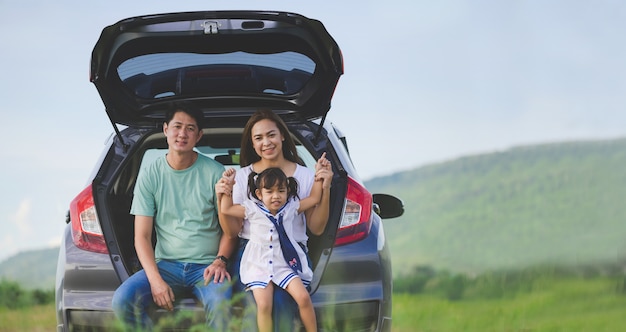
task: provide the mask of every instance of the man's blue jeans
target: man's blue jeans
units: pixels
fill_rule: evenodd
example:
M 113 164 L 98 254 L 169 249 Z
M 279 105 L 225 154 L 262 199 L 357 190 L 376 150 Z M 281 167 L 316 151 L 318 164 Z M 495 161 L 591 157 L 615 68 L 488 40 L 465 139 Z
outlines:
M 203 264 L 187 263 L 161 260 L 156 264 L 163 279 L 173 290 L 176 300 L 180 299 L 182 295 L 191 291 L 203 305 L 206 315 L 207 326 L 219 331 L 226 330 L 230 315 L 231 284 L 227 282 L 219 283 L 209 282 L 205 287 L 203 276 L 204 269 L 209 265 Z M 140 270 L 122 283 L 115 292 L 112 301 L 112 307 L 117 317 L 124 322 L 127 327 L 151 330 L 153 323 L 147 312 L 152 308 L 156 307 L 152 297 L 150 285 L 144 270 Z

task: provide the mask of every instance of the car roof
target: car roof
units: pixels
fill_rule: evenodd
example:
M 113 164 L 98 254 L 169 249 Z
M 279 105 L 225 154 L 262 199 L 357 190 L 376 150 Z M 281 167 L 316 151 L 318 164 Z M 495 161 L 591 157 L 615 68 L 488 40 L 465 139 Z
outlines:
M 259 108 L 268 108 L 304 119 L 315 119 L 326 115 L 330 108 L 330 102 L 338 81 L 343 72 L 343 61 L 339 47 L 321 22 L 294 13 L 261 11 L 204 11 L 160 14 L 128 18 L 104 28 L 92 52 L 90 80 L 95 84 L 112 122 L 132 126 L 151 126 L 162 123 L 165 112 L 178 102 L 184 102 L 203 111 L 206 117 L 247 117 Z

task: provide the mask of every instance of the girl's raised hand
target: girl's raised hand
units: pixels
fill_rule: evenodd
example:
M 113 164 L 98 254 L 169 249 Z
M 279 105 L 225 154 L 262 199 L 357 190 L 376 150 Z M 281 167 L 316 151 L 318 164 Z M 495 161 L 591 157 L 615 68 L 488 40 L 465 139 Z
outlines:
M 217 194 L 225 194 L 230 196 L 232 192 L 235 181 L 234 179 L 236 172 L 234 168 L 229 168 L 224 171 L 222 176 L 216 185 L 215 188 Z
M 233 183 L 234 183 L 234 179 L 236 172 L 234 168 L 227 168 L 223 173 L 222 178 L 228 180 Z

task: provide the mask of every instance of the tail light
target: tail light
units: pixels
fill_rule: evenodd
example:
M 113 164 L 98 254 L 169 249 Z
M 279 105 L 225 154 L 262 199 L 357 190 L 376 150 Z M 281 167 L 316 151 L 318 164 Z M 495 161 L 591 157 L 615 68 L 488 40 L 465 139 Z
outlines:
M 373 201 L 372 196 L 364 187 L 351 178 L 348 178 L 348 184 L 346 197 L 343 209 L 343 215 L 340 223 L 335 242 L 335 246 L 339 246 L 358 241 L 364 238 L 369 234 L 371 226 L 371 221 L 372 205 Z
M 91 184 L 70 203 L 70 212 L 72 236 L 74 244 L 81 249 L 101 253 L 108 253 L 105 240 L 101 229 L 94 203 Z

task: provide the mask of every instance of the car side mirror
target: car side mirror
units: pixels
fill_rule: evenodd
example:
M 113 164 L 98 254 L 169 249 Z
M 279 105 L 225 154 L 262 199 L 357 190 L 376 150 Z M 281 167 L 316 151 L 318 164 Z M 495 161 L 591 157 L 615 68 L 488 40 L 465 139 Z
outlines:
M 402 201 L 394 196 L 386 194 L 373 194 L 374 209 L 377 214 L 383 219 L 395 218 L 401 216 L 404 212 L 404 206 Z

